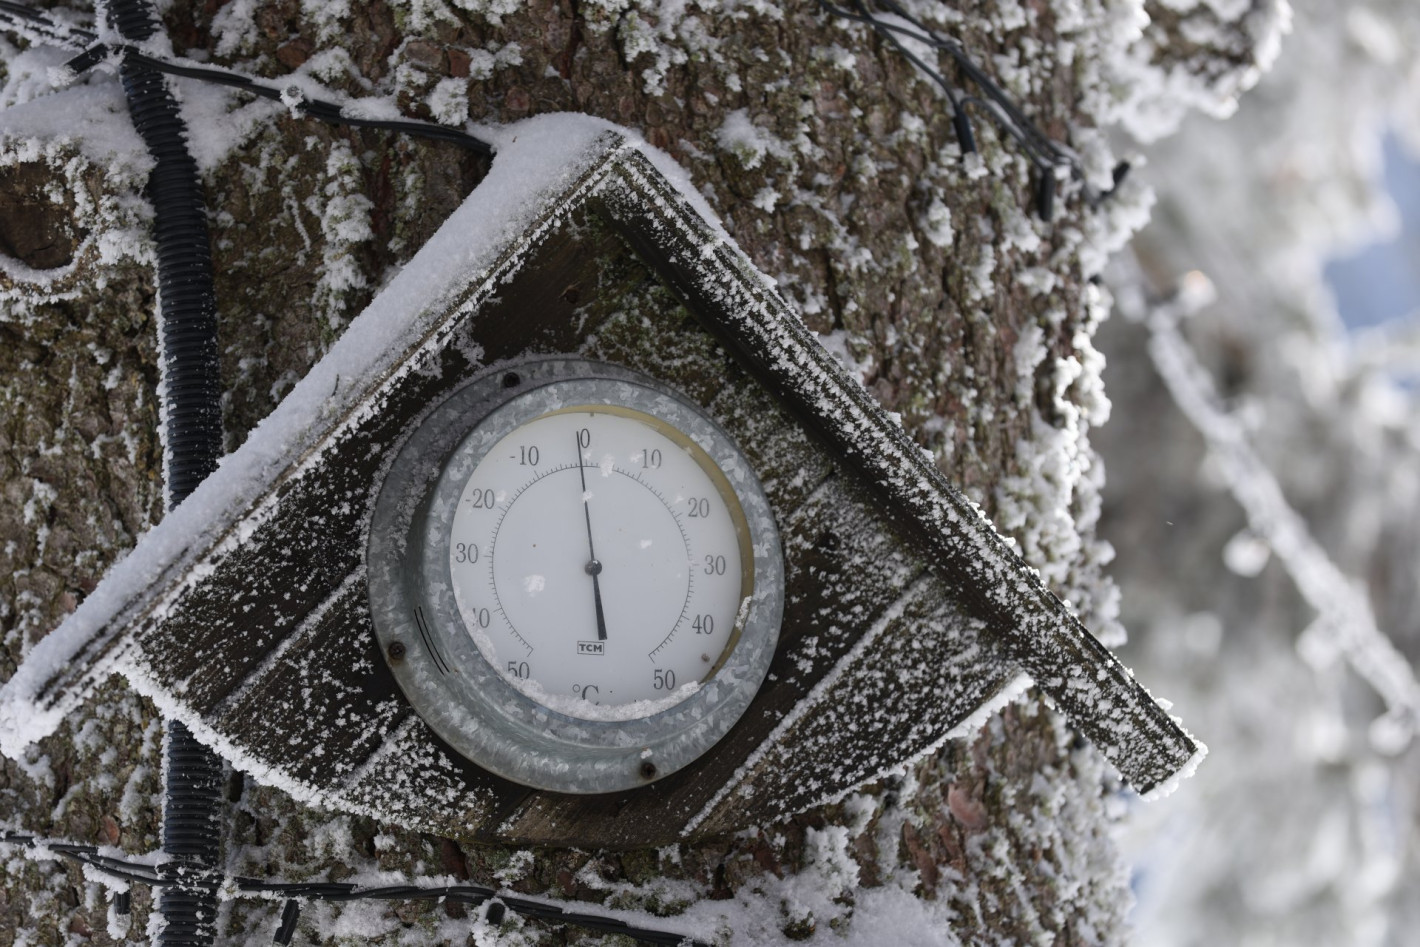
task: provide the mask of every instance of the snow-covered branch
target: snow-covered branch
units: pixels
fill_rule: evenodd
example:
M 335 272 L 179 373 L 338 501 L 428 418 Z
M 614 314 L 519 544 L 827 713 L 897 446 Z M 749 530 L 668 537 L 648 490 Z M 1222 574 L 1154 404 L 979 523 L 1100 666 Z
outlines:
M 1399 752 L 1410 740 L 1420 719 L 1420 687 L 1408 662 L 1377 625 L 1368 595 L 1358 582 L 1343 573 L 1309 532 L 1306 523 L 1287 501 L 1277 479 L 1250 444 L 1243 424 L 1222 408 L 1212 380 L 1179 329 L 1179 320 L 1197 300 L 1200 294 L 1186 290 L 1176 300 L 1153 308 L 1148 318 L 1150 356 L 1175 403 L 1205 439 L 1229 490 L 1244 510 L 1251 530 L 1267 542 L 1318 616 L 1299 638 L 1298 648 L 1310 664 L 1323 665 L 1341 656 L 1383 699 L 1388 712 L 1371 726 L 1371 740 L 1380 751 Z M 1205 280 L 1200 274 L 1193 274 L 1195 284 Z

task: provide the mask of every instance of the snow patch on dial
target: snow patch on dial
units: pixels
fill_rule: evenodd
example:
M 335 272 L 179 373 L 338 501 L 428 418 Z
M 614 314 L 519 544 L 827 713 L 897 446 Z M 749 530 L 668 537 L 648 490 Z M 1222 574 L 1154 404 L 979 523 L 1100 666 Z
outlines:
M 630 721 L 650 717 L 675 707 L 699 691 L 702 685 L 697 680 L 681 685 L 664 697 L 631 701 L 623 704 L 598 704 L 584 698 L 551 692 L 532 679 L 520 679 L 512 675 L 504 675 L 514 688 L 538 704 L 550 710 L 585 720 L 606 721 Z

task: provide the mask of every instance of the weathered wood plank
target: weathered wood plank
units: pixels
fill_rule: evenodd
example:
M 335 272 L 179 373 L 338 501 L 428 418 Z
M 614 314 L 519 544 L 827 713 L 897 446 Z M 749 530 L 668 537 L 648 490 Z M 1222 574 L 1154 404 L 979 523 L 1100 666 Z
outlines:
M 213 725 L 247 750 L 257 750 L 268 763 L 296 779 L 315 785 L 336 785 L 348 778 L 411 713 L 378 649 L 370 619 L 367 586 L 358 572 L 307 618 L 300 629 L 288 637 L 248 679 L 247 684 L 212 710 Z M 309 734 L 314 728 L 322 735 L 316 748 L 309 746 Z
M 205 713 L 247 678 L 283 638 L 290 634 L 361 565 L 367 499 L 382 462 L 381 449 L 394 442 L 425 392 L 418 389 L 387 398 L 381 410 L 371 412 L 370 423 L 331 439 L 318 465 L 311 465 L 285 480 L 270 503 L 238 529 L 240 545 L 212 556 L 201 580 L 186 586 L 145 620 L 140 640 L 155 678 L 181 692 L 184 701 L 198 713 Z
M 824 446 L 806 432 L 773 396 L 749 376 L 737 372 L 738 376 L 708 408 L 723 427 L 735 436 L 760 477 L 761 484 L 776 510 L 791 511 L 798 509 L 814 491 L 836 474 L 838 468 Z
M 610 845 L 654 844 L 668 842 L 847 650 L 861 631 L 926 567 L 883 521 L 865 487 L 835 475 L 831 455 L 682 307 L 675 302 L 618 239 L 592 228 L 579 228 L 580 244 L 560 232 L 549 240 L 547 252 L 558 260 L 557 278 L 512 283 L 478 315 L 464 343 L 448 351 L 504 356 L 535 348 L 565 346 L 648 373 L 700 400 L 741 445 L 760 473 L 782 529 L 787 571 L 786 615 L 770 680 L 739 726 L 700 762 L 652 786 L 611 798 L 558 796 L 508 784 L 453 755 L 422 725 L 407 724 L 388 738 L 389 722 L 350 693 L 348 679 L 311 673 L 311 668 L 351 661 L 353 643 L 330 624 L 308 629 L 310 653 L 298 659 L 316 691 L 292 703 L 278 679 L 291 673 L 293 657 L 270 657 L 291 624 L 317 605 L 288 599 L 279 615 L 265 612 L 240 634 L 232 622 L 251 619 L 250 611 L 219 610 L 218 605 L 253 567 L 235 555 L 216 564 L 228 581 L 207 581 L 202 602 L 183 601 L 187 622 L 164 621 L 166 632 L 206 617 L 211 634 L 192 664 L 167 671 L 187 674 L 188 698 L 210 710 L 227 696 L 203 677 L 223 645 L 227 666 L 245 666 L 241 694 L 222 707 L 222 720 L 268 760 L 294 765 L 316 785 L 359 769 L 358 788 L 345 790 L 352 800 L 373 798 L 406 782 L 443 787 L 426 801 L 406 800 L 401 809 L 425 826 L 442 825 L 462 838 L 495 835 L 529 841 Z M 281 517 L 256 530 L 242 550 L 258 562 L 298 564 L 313 538 L 341 545 L 321 502 L 335 490 L 357 499 L 415 414 L 397 405 L 433 398 L 469 373 L 457 361 L 395 390 L 365 424 L 330 443 L 320 464 L 322 490 L 300 495 L 301 481 L 289 485 Z M 319 707 L 362 732 L 340 736 L 322 759 L 296 761 L 284 746 L 302 710 Z M 473 784 L 497 798 L 511 813 L 500 829 L 487 809 L 477 821 L 466 819 Z M 577 305 L 588 282 L 615 278 L 615 305 Z M 250 725 L 251 715 L 267 704 L 289 706 L 270 729 Z M 338 566 L 355 567 L 348 559 L 329 570 L 313 570 L 306 584 L 348 582 Z M 366 614 L 347 623 L 347 633 L 373 642 Z M 356 599 L 344 598 L 329 613 L 347 617 Z M 574 348 L 562 334 L 569 326 L 586 336 Z M 410 742 L 428 736 L 437 749 L 410 750 Z M 336 708 L 354 700 L 342 719 Z
M 869 630 L 852 654 L 796 708 L 774 735 L 689 827 L 690 835 L 711 835 L 737 828 L 749 812 L 756 821 L 771 821 L 842 796 L 847 788 L 864 783 L 935 746 L 954 728 L 1020 674 L 984 650 L 981 625 L 960 614 L 944 584 L 933 576 L 924 577 Z
M 242 498 L 194 547 L 166 556 L 162 593 L 145 592 L 120 615 L 140 629 L 137 650 L 163 693 L 249 752 L 249 765 L 292 771 L 313 795 L 406 824 L 462 837 L 614 847 L 663 844 L 685 832 L 727 831 L 835 795 L 929 747 L 1024 665 L 1129 776 L 1145 785 L 1176 768 L 1194 745 L 1050 595 L 902 432 L 819 345 L 753 266 L 640 156 L 609 138 L 524 231 L 483 249 L 478 272 L 445 274 L 400 347 L 361 363 L 360 391 L 333 386 L 341 416 L 312 409 L 309 389 L 288 420 L 305 418 L 311 433 L 298 447 L 267 444 L 270 480 L 218 479 Z M 523 356 L 578 353 L 644 371 L 705 406 L 739 443 L 761 475 L 783 538 L 788 596 L 780 643 L 765 685 L 730 735 L 698 761 L 648 787 L 609 797 L 575 797 L 533 792 L 492 776 L 453 753 L 411 713 L 397 721 L 365 616 L 356 614 L 365 517 L 384 462 L 422 413 L 486 365 L 514 375 Z M 317 716 L 326 730 L 300 736 L 301 719 Z
M 579 321 L 588 333 L 570 349 L 588 359 L 613 363 L 661 380 L 697 404 L 709 407 L 726 389 L 740 383 L 744 375 L 724 348 L 628 248 L 623 240 L 603 227 L 599 232 L 599 247 L 602 251 L 597 294 L 579 310 Z
M 471 839 L 500 821 L 499 816 L 527 795 L 528 790 L 494 776 L 463 759 L 453 751 L 416 716 L 411 714 L 383 743 L 378 751 L 346 782 L 327 794 L 335 801 L 376 815 L 382 819 L 459 839 Z

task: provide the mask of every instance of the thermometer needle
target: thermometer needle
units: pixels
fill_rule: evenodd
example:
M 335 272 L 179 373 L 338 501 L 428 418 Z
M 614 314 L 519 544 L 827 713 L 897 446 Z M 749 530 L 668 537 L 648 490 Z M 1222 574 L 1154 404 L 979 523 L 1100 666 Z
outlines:
M 578 467 L 581 480 L 583 505 L 586 524 L 590 559 L 583 569 L 592 577 L 593 583 L 595 608 L 598 636 L 599 641 L 608 639 L 602 599 L 599 586 L 599 575 L 602 570 L 602 566 L 595 553 L 590 520 L 589 501 L 585 479 L 585 465 L 583 461 L 580 433 L 577 440 Z

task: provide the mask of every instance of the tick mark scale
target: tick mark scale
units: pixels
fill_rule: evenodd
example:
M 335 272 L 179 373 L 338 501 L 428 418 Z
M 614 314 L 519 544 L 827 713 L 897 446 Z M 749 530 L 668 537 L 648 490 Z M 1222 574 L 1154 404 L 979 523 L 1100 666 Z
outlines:
M 403 529 L 403 562 L 372 571 L 372 607 L 380 635 L 400 635 L 398 626 L 379 617 L 383 601 L 404 595 L 419 603 L 428 628 L 420 651 L 391 668 L 411 702 L 446 741 L 493 772 L 542 788 L 602 792 L 646 782 L 640 763 L 649 747 L 659 777 L 678 770 L 727 732 L 762 683 L 777 635 L 783 576 L 772 513 L 746 457 L 705 412 L 650 379 L 593 362 L 545 361 L 522 366 L 516 390 L 500 384 L 505 372 L 492 372 L 454 395 L 412 434 L 379 498 L 372 539 L 405 508 L 421 510 Z M 436 670 L 449 672 L 421 675 L 421 660 Z

